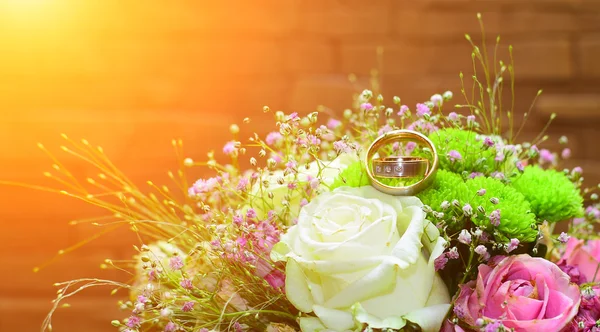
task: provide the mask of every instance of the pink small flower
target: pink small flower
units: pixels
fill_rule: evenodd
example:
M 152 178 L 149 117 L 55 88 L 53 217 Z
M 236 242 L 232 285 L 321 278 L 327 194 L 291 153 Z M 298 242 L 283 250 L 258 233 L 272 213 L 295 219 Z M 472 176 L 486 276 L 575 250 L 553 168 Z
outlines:
M 192 290 L 194 287 L 191 280 L 186 278 L 184 278 L 180 283 L 181 287 L 185 289 Z
M 387 124 L 385 125 L 379 129 L 378 134 L 380 136 L 392 130 L 392 127 L 391 127 Z
M 489 218 L 490 222 L 493 226 L 497 227 L 500 225 L 501 219 L 501 211 L 498 209 L 491 212 Z
M 408 106 L 406 105 L 401 105 L 399 112 L 396 114 L 401 117 L 405 115 L 409 110 Z
M 292 171 L 296 169 L 297 165 L 295 161 L 293 160 L 289 160 L 285 165 L 287 170 L 288 170 Z
M 409 125 L 408 125 L 406 129 L 421 132 L 426 134 L 429 135 L 435 132 L 440 129 L 432 123 L 428 121 L 422 120 L 424 119 L 420 119 L 416 121 L 415 121 Z
M 556 160 L 555 155 L 548 150 L 546 149 L 542 149 L 539 153 L 539 163 L 542 164 L 547 164 L 547 163 L 551 164 L 555 164 L 556 162 Z
M 459 258 L 459 254 L 457 249 L 456 247 L 452 247 L 446 254 L 449 259 L 457 259 Z
M 407 155 L 411 155 L 413 151 L 414 151 L 417 146 L 418 145 L 414 142 L 407 142 L 405 148 L 405 152 Z
M 171 322 L 169 322 L 165 325 L 164 332 L 174 332 L 176 331 L 178 327 L 175 323 Z
M 188 301 L 184 303 L 181 309 L 181 310 L 185 312 L 189 312 L 192 311 L 195 304 L 196 303 L 192 301 Z
M 257 214 L 255 210 L 251 208 L 249 208 L 246 212 L 246 218 L 251 219 L 253 219 L 257 217 Z
M 422 103 L 418 103 L 416 106 L 416 113 L 417 117 L 421 118 L 425 116 L 425 115 L 429 115 L 431 114 L 431 110 L 430 109 L 427 105 Z
M 477 195 L 480 196 L 482 196 L 486 194 L 486 189 L 482 188 L 483 189 L 479 189 L 477 192 Z
M 600 210 L 597 208 L 593 206 L 588 206 L 585 210 L 585 214 L 589 216 L 594 219 L 600 219 Z
M 130 316 L 127 321 L 126 325 L 131 328 L 134 328 L 140 325 L 141 321 L 140 317 L 136 316 Z
M 516 249 L 520 243 L 521 242 L 517 239 L 513 238 L 514 239 L 511 239 L 509 244 L 508 245 L 506 249 L 506 252 L 509 253 Z
M 139 303 L 146 304 L 144 303 L 148 302 L 148 298 L 147 297 L 143 295 L 139 295 L 137 298 L 137 300 Z
M 567 243 L 569 241 L 570 237 L 567 233 L 563 232 L 562 231 L 558 238 L 558 241 L 562 243 Z
M 485 137 L 484 140 L 484 146 L 489 147 L 493 147 L 495 144 L 493 140 L 489 137 Z
M 504 152 L 500 150 L 501 151 L 497 151 L 495 158 L 495 161 L 500 162 L 504 161 L 505 157 Z
M 183 261 L 180 256 L 175 256 L 170 259 L 169 264 L 170 268 L 174 270 L 178 270 L 182 269 L 184 265 Z
M 469 231 L 465 229 L 462 229 L 460 233 L 458 239 L 458 241 L 464 244 L 468 245 L 471 243 L 472 239 L 472 237 Z
M 473 213 L 473 209 L 471 205 L 467 203 L 462 207 L 463 213 L 467 216 L 471 216 Z
M 476 122 L 475 120 L 476 120 L 475 116 L 474 115 L 471 115 L 467 116 L 467 126 L 470 127 L 474 126 Z
M 521 161 L 517 161 L 515 164 L 516 168 L 521 172 L 525 171 L 524 170 L 524 166 L 522 162 Z
M 299 203 L 300 207 L 303 207 L 308 204 L 308 200 L 305 198 L 303 198 L 300 203 L 300 205 Z
M 462 156 L 459 152 L 455 150 L 450 150 L 447 155 L 450 161 L 454 163 L 455 162 L 459 160 L 462 160 Z
M 438 106 L 438 107 L 442 105 L 444 100 L 441 94 L 435 94 L 431 96 L 430 100 L 433 104 L 434 106 Z
M 228 141 L 223 148 L 223 153 L 227 155 L 233 155 L 236 151 L 237 153 L 237 149 L 235 145 L 237 143 L 234 141 Z
M 244 177 L 243 177 L 241 178 L 240 178 L 238 183 L 236 187 L 237 190 L 242 191 L 246 190 L 248 186 L 249 182 L 249 179 Z
M 577 166 L 578 167 L 574 167 L 571 172 L 573 174 L 571 175 L 575 175 L 577 176 L 581 175 L 583 171 L 581 167 Z
M 272 146 L 278 144 L 283 138 L 283 136 L 278 132 L 270 132 L 266 137 L 265 141 L 268 145 Z
M 301 120 L 300 117 L 299 117 L 297 112 L 295 112 L 291 113 L 291 114 L 287 116 L 288 121 L 297 122 Z
M 500 180 L 502 180 L 506 178 L 505 174 L 503 172 L 495 171 L 490 174 L 490 177 Z
M 484 174 L 480 172 L 472 172 L 469 176 L 469 178 L 473 179 L 479 177 L 484 176 Z
M 331 118 L 330 118 L 327 123 L 327 127 L 332 130 L 340 126 L 341 125 L 341 121 Z
M 444 269 L 444 268 L 448 262 L 448 259 L 444 253 L 434 260 L 434 267 L 436 271 L 438 271 Z
M 333 143 L 333 145 L 334 151 L 339 154 L 344 153 L 351 153 L 352 151 L 352 147 L 345 142 L 346 141 L 340 140 Z
M 455 112 L 450 112 L 447 117 L 449 121 L 456 122 L 459 120 L 459 117 L 457 113 Z
M 455 305 L 464 317 L 460 319 L 470 326 L 476 326 L 479 319 L 489 323 L 485 326 L 487 332 L 487 327 L 493 324 L 501 324 L 506 328 L 520 332 L 527 331 L 559 331 L 568 324 L 577 314 L 581 300 L 581 296 L 577 285 L 570 283 L 569 276 L 553 263 L 542 258 L 535 258 L 525 254 L 505 257 L 499 257 L 488 265 L 479 265 L 477 279 L 460 286 L 460 290 Z
M 487 260 L 490 258 L 490 254 L 488 253 L 487 248 L 483 245 L 479 245 L 475 248 L 474 252 L 481 256 L 484 259 L 482 260 Z
M 364 103 L 360 105 L 360 107 L 362 110 L 366 110 L 369 111 L 373 109 L 374 108 L 372 104 L 370 103 Z
M 571 150 L 568 148 L 564 148 L 566 149 L 563 149 L 561 153 L 561 157 L 564 159 L 566 159 L 570 158 L 571 154 Z

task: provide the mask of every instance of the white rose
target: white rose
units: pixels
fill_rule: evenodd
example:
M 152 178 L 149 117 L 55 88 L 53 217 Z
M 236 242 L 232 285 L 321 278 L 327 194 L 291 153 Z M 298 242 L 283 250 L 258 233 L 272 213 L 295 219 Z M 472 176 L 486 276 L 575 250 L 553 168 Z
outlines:
M 288 183 L 292 182 L 295 178 L 299 187 L 304 186 L 312 179 L 319 178 L 320 182 L 317 189 L 321 191 L 328 191 L 327 186 L 331 185 L 343 170 L 353 163 L 359 161 L 358 156 L 350 154 L 342 154 L 334 160 L 330 162 L 326 161 L 314 161 L 306 165 L 299 165 L 297 175 L 290 173 L 286 175 L 283 170 L 276 170 L 263 177 L 261 181 L 254 184 L 250 192 L 250 194 L 254 197 L 250 205 L 257 213 L 259 218 L 265 218 L 269 210 L 275 210 L 278 214 L 286 207 L 281 204 L 285 196 L 289 197 L 289 205 L 291 214 L 294 218 L 298 215 L 300 208 L 300 204 L 304 196 L 302 190 L 298 188 L 294 189 L 288 188 Z M 267 195 L 269 192 L 273 194 L 273 200 L 269 199 Z M 263 187 L 262 180 L 268 182 L 268 187 Z M 283 184 L 279 183 L 280 179 L 286 180 Z
M 299 310 L 306 313 L 313 312 L 316 317 L 305 317 L 299 320 L 303 331 L 339 331 L 354 330 L 365 322 L 372 328 L 389 328 L 400 329 L 409 321 L 419 325 L 425 331 L 438 331 L 449 308 L 450 298 L 446 288 L 434 267 L 434 260 L 442 254 L 445 242 L 434 225 L 425 218 L 421 201 L 415 197 L 397 197 L 381 193 L 370 186 L 357 188 L 343 187 L 321 194 L 301 209 L 297 225 L 291 227 L 272 251 L 271 256 L 274 261 L 287 260 L 285 285 L 287 298 Z

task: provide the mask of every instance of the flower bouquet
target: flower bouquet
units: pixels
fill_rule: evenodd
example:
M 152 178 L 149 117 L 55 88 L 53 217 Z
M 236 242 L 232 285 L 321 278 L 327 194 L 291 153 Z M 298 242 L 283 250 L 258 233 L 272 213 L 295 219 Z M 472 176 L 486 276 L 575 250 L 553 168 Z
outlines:
M 62 166 L 52 176 L 71 188 L 63 193 L 106 208 L 112 214 L 106 223 L 127 223 L 140 238 L 134 263 L 118 264 L 107 259 L 105 267 L 131 270 L 135 276 L 129 284 L 91 278 L 58 283 L 59 293 L 42 329 L 51 329 L 51 317 L 62 301 L 93 285 L 127 290 L 129 299 L 118 302 L 127 318 L 111 321 L 117 331 L 421 331 L 600 331 L 600 242 L 593 227 L 600 217 L 593 189 L 583 189 L 582 168 L 557 170 L 560 160 L 569 156 L 567 147 L 559 154 L 539 147 L 549 138 L 542 132 L 530 142 L 518 141 L 525 119 L 516 121 L 514 104 L 501 98 L 506 89 L 514 96 L 514 68 L 512 62 L 498 61 L 494 52 L 478 46 L 467 36 L 473 47 L 472 59 L 476 74 L 469 78 L 462 74 L 461 102 L 449 108 L 453 93 L 436 94 L 413 108 L 403 104 L 399 97 L 386 99 L 376 91 L 365 90 L 355 96 L 352 106 L 339 119 L 314 112 L 306 115 L 276 111 L 273 132 L 241 140 L 239 126 L 231 125 L 232 140 L 200 162 L 185 157 L 181 141 L 173 141 L 182 169 L 169 174 L 177 189 L 152 184 L 147 193 L 129 181 L 96 146 L 73 141 L 62 149 L 96 165 L 100 172 L 97 179 L 87 179 L 92 188 L 79 185 Z M 186 168 L 207 167 L 212 176 L 187 184 Z M 217 153 L 230 158 L 226 164 L 217 162 Z M 554 229 L 559 222 L 564 232 L 555 235 Z M 583 207 L 585 197 L 592 205 Z

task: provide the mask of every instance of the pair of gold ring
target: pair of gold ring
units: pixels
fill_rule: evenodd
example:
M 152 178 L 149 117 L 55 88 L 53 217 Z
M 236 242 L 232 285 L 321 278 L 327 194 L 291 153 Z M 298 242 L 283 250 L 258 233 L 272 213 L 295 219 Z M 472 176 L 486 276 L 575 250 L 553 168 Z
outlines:
M 409 196 L 414 195 L 431 185 L 435 178 L 435 174 L 437 170 L 439 162 L 436 149 L 432 142 L 424 135 L 415 131 L 405 130 L 395 130 L 386 133 L 375 140 L 368 149 L 365 162 L 368 176 L 372 186 L 384 193 L 399 196 Z M 425 158 L 409 156 L 378 158 L 373 159 L 380 149 L 389 143 L 409 142 L 420 143 L 429 149 L 433 157 L 432 162 Z M 422 176 L 424 177 L 416 183 L 406 186 L 391 186 L 383 183 L 377 178 L 408 178 Z

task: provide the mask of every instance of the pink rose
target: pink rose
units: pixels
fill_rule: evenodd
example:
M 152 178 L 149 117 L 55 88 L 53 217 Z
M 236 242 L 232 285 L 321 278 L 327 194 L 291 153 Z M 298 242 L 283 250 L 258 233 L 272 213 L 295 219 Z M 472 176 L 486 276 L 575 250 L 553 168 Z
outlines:
M 460 293 L 456 301 L 454 311 L 458 318 L 472 326 L 480 326 L 484 324 L 497 324 L 516 331 L 558 331 L 570 322 L 578 312 L 581 299 L 579 287 L 571 283 L 567 274 L 561 271 L 559 267 L 553 263 L 542 258 L 535 258 L 524 254 L 505 257 L 495 257 L 490 264 L 498 263 L 494 266 L 480 264 L 477 279 L 460 286 Z
M 558 265 L 565 265 L 577 268 L 580 275 L 579 283 L 584 283 L 589 282 L 600 281 L 600 264 L 600 240 L 590 240 L 586 243 L 582 240 L 571 237 L 567 243 L 564 254 L 558 263 Z

